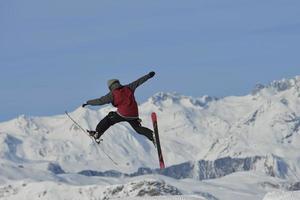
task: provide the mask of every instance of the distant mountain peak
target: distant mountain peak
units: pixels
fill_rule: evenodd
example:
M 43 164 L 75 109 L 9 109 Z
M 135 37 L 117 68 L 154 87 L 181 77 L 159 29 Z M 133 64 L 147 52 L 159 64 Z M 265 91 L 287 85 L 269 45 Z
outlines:
M 149 100 L 152 103 L 156 105 L 160 105 L 168 103 L 171 104 L 179 104 L 183 105 L 189 103 L 190 105 L 204 107 L 210 102 L 217 100 L 217 98 L 205 95 L 205 96 L 198 98 L 194 98 L 190 96 L 185 96 L 180 94 L 176 92 L 168 93 L 170 92 L 159 92 L 152 96 Z
M 289 79 L 282 79 L 278 81 L 275 81 L 271 82 L 271 83 L 268 87 L 268 88 L 272 88 L 276 90 L 278 92 L 284 91 L 292 88 L 296 86 L 300 86 L 299 83 L 300 85 L 300 76 L 296 76 L 296 77 Z
M 259 93 L 264 89 L 273 91 L 278 93 L 279 92 L 283 92 L 289 90 L 293 88 L 300 90 L 300 76 L 295 76 L 294 78 L 277 80 L 271 82 L 270 84 L 266 85 L 261 84 L 257 84 L 252 92 L 253 95 L 255 95 Z

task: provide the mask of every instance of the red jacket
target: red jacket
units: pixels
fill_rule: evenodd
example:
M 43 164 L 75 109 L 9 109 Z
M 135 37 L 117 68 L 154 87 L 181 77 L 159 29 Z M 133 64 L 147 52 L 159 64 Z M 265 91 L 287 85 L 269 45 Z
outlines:
M 125 86 L 123 86 L 112 91 L 113 97 L 113 104 L 116 108 L 117 106 L 117 111 L 121 116 L 126 117 L 137 117 L 139 116 L 138 111 L 138 106 L 136 100 L 135 101 L 134 91 L 132 91 L 129 87 Z
M 150 73 L 146 75 L 131 83 L 124 86 L 120 85 L 121 86 L 116 89 L 115 89 L 104 96 L 100 98 L 95 99 L 87 101 L 87 105 L 102 105 L 106 104 L 111 103 L 116 107 L 118 108 L 118 113 L 124 117 L 131 117 L 136 118 L 139 116 L 138 113 L 138 108 L 134 95 L 136 88 L 143 84 L 145 82 L 152 77 Z

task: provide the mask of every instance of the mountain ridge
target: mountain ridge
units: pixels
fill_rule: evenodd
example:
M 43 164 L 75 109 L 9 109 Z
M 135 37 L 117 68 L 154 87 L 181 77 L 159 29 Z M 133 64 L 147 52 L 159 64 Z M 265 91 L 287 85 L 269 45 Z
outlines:
M 299 151 L 300 138 L 299 134 L 300 124 L 300 105 L 299 97 L 300 75 L 294 78 L 275 81 L 264 87 L 254 94 L 252 93 L 245 96 L 230 96 L 219 99 L 207 96 L 196 98 L 175 93 L 158 93 L 140 105 L 141 117 L 147 127 L 152 127 L 150 116 L 151 112 L 157 112 L 159 119 L 159 126 L 163 149 L 167 165 L 177 165 L 188 161 L 209 160 L 214 160 L 227 157 L 238 158 L 273 155 L 287 159 L 291 166 L 296 166 L 298 155 L 293 152 Z M 47 117 L 30 117 L 21 114 L 18 118 L 5 122 L 0 123 L 1 159 L 16 160 L 23 158 L 33 162 L 48 161 L 59 163 L 63 169 L 73 172 L 79 171 L 85 166 L 89 166 L 93 169 L 103 171 L 110 169 L 121 171 L 113 165 L 102 153 L 98 154 L 91 142 L 65 115 L 59 115 Z M 121 169 L 128 173 L 134 172 L 141 167 L 147 167 L 155 169 L 157 165 L 157 158 L 156 151 L 151 144 L 144 137 L 137 134 L 124 122 L 109 129 L 104 136 L 103 148 L 111 155 L 122 164 Z M 102 118 L 113 108 L 109 105 L 97 110 L 78 108 L 70 113 L 84 128 L 93 129 Z M 103 162 L 98 161 L 99 157 Z

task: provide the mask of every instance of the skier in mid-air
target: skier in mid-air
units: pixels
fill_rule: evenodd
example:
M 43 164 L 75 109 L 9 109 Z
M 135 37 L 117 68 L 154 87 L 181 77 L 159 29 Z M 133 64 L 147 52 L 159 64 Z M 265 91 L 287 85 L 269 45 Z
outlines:
M 100 121 L 96 128 L 96 131 L 88 131 L 89 134 L 97 140 L 101 139 L 100 138 L 108 128 L 117 123 L 122 122 L 128 122 L 136 132 L 147 137 L 155 146 L 153 135 L 153 131 L 141 125 L 141 121 L 139 117 L 138 106 L 134 95 L 136 88 L 154 76 L 156 72 L 150 72 L 150 73 L 127 85 L 122 85 L 118 79 L 112 79 L 107 82 L 108 87 L 110 91 L 108 94 L 99 98 L 87 101 L 82 107 L 89 105 L 94 106 L 107 104 L 111 103 L 115 107 L 117 107 L 117 111 L 112 111 L 105 117 Z

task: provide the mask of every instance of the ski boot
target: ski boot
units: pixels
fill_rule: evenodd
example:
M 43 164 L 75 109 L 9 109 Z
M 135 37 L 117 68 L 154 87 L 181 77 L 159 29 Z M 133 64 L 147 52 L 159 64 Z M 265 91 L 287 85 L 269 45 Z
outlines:
M 102 134 L 101 134 L 96 131 L 88 130 L 86 131 L 90 134 L 88 135 L 93 138 L 96 142 L 96 143 L 101 144 L 99 143 L 104 140 L 100 139 L 100 138 Z

